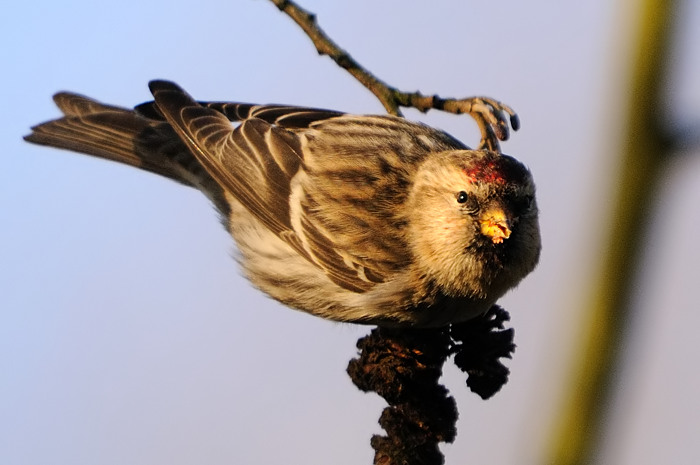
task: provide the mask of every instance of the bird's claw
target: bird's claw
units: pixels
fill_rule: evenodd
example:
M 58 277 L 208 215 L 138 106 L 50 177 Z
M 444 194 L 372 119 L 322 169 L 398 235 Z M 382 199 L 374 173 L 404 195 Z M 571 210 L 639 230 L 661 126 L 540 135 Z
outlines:
M 486 149 L 496 152 L 500 152 L 499 140 L 504 141 L 508 140 L 509 136 L 509 126 L 515 131 L 519 129 L 520 125 L 518 116 L 510 107 L 496 100 L 485 97 L 472 97 L 462 101 L 465 105 L 464 112 L 469 114 L 474 118 L 478 125 L 481 133 L 481 139 L 479 145 L 479 149 Z

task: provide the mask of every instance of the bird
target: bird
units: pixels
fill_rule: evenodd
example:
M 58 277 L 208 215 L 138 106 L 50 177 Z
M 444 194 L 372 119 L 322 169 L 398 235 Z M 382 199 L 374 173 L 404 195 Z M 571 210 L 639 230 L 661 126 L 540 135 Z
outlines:
M 237 247 L 236 257 L 246 278 L 265 294 L 291 308 L 333 321 L 393 327 L 434 328 L 464 322 L 484 313 L 535 268 L 540 258 L 541 241 L 534 181 L 530 169 L 513 157 L 485 147 L 472 149 L 442 130 L 393 115 L 360 115 L 296 106 L 197 101 L 174 82 L 156 79 L 148 84 L 154 99 L 130 109 L 105 104 L 76 93 L 58 92 L 53 98 L 63 117 L 34 126 L 25 141 L 77 152 L 133 166 L 197 189 L 210 198 Z

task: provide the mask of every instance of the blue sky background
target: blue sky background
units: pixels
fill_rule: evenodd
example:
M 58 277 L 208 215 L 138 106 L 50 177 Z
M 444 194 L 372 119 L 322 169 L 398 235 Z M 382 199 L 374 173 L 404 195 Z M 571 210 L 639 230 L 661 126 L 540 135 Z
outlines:
M 0 30 L 3 100 L 0 140 L 0 445 L 0 464 L 170 464 L 371 463 L 370 435 L 381 431 L 376 423 L 384 401 L 356 390 L 344 371 L 357 339 L 370 329 L 328 322 L 285 308 L 254 290 L 239 274 L 232 244 L 205 198 L 197 192 L 152 175 L 91 158 L 25 144 L 21 139 L 31 125 L 59 116 L 50 98 L 58 90 L 74 90 L 110 103 L 131 106 L 150 99 L 146 84 L 152 78 L 174 79 L 198 99 L 300 104 L 363 113 L 383 112 L 375 98 L 326 58 L 320 58 L 295 24 L 264 0 L 100 2 L 68 0 L 11 3 L 5 9 Z M 535 464 L 540 460 L 566 385 L 565 379 L 606 225 L 607 199 L 614 187 L 636 2 L 473 1 L 303 0 L 303 6 L 316 12 L 323 28 L 365 66 L 396 87 L 449 96 L 489 95 L 511 104 L 520 114 L 523 129 L 501 148 L 529 165 L 538 184 L 544 247 L 540 268 L 501 302 L 511 313 L 518 347 L 507 387 L 487 403 L 467 391 L 462 374 L 448 367 L 444 379 L 461 409 L 457 441 L 444 447 L 448 463 Z M 600 464 L 700 463 L 700 372 L 697 368 L 700 309 L 697 236 L 700 229 L 700 151 L 679 154 L 670 164 L 636 288 L 637 311 L 607 426 Z M 700 5 L 686 0 L 681 9 L 666 109 L 674 122 L 700 119 Z M 472 146 L 478 142 L 476 126 L 468 117 L 406 111 L 407 116 L 441 127 Z

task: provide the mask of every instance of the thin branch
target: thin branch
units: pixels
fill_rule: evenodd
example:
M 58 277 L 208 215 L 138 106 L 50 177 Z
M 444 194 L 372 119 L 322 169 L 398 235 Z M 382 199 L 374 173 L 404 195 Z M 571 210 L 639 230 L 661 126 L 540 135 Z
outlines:
M 481 134 L 479 148 L 500 152 L 499 140 L 506 141 L 509 137 L 509 125 L 515 130 L 519 129 L 520 124 L 516 113 L 508 106 L 496 100 L 484 97 L 473 97 L 460 99 L 442 98 L 437 95 L 424 95 L 419 92 L 405 92 L 387 84 L 358 63 L 351 55 L 332 40 L 318 25 L 315 15 L 305 10 L 290 0 L 269 0 L 297 23 L 314 44 L 319 54 L 330 56 L 339 66 L 347 71 L 376 96 L 389 114 L 402 116 L 400 107 L 411 107 L 425 113 L 431 108 L 455 114 L 469 114 L 474 118 L 479 127 Z

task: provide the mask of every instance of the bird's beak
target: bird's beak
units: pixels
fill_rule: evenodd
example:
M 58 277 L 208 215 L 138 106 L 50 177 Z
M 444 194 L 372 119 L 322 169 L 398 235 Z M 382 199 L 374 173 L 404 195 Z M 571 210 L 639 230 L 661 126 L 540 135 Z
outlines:
M 494 244 L 498 244 L 503 243 L 504 240 L 509 238 L 511 234 L 510 223 L 507 216 L 504 211 L 500 206 L 492 206 L 482 213 L 479 220 L 481 228 L 481 233 L 490 238 Z

